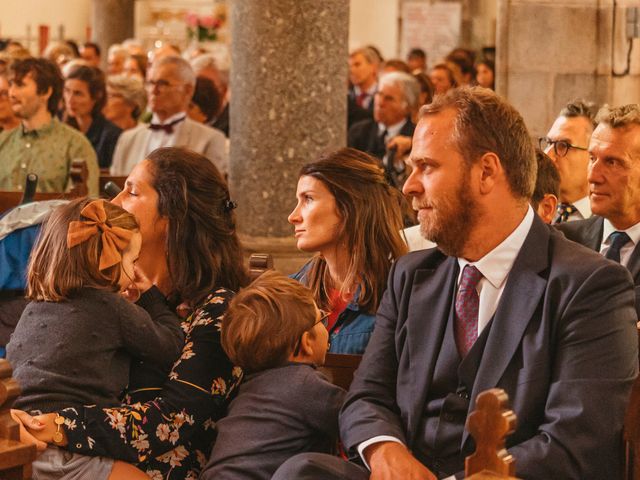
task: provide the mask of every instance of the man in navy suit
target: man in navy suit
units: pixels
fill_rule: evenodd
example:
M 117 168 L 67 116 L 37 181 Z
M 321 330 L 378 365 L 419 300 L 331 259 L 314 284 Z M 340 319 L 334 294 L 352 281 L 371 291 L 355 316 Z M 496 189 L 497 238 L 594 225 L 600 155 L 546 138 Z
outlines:
M 619 479 L 622 465 L 622 426 L 628 395 L 637 373 L 638 353 L 633 287 L 629 272 L 590 250 L 567 240 L 535 216 L 529 202 L 535 184 L 535 158 L 527 128 L 516 110 L 491 91 L 479 88 L 461 88 L 447 93 L 423 109 L 414 137 L 410 161 L 413 170 L 403 189 L 412 196 L 424 236 L 437 243 L 439 248 L 410 253 L 396 261 L 378 314 L 374 332 L 340 415 L 341 438 L 353 461 L 349 462 L 315 453 L 293 458 L 283 465 L 273 479 L 409 479 L 462 478 L 463 459 L 474 450 L 473 440 L 465 429 L 465 421 L 479 393 L 494 386 L 505 389 L 518 419 L 517 429 L 507 440 L 507 447 L 516 460 L 516 477 L 531 479 Z
M 603 107 L 597 115 L 598 124 L 591 138 L 589 149 L 590 160 L 588 169 L 589 197 L 593 216 L 589 219 L 563 224 L 557 226 L 568 238 L 599 252 L 607 258 L 620 263 L 629 269 L 636 285 L 637 307 L 640 312 L 640 115 L 640 107 L 637 103 L 615 108 Z

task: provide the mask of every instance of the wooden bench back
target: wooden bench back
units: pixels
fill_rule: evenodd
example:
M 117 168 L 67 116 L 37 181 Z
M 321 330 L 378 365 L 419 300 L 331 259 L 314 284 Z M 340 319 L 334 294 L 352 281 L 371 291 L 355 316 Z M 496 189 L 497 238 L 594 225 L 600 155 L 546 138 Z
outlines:
M 106 173 L 101 173 L 99 179 L 99 191 L 101 197 L 106 197 L 105 193 L 104 188 L 107 183 L 111 182 L 118 186 L 120 189 L 124 189 L 124 187 L 127 176 L 112 176 Z
M 21 480 L 31 478 L 31 463 L 36 459 L 36 450 L 35 445 L 27 445 L 19 443 L 19 425 L 13 421 L 10 415 L 10 408 L 13 402 L 20 392 L 18 384 L 12 377 L 12 370 L 9 362 L 4 359 L 0 359 L 0 478 L 4 480 Z
M 35 201 L 65 199 L 72 199 L 87 196 L 88 192 L 87 182 L 88 174 L 88 170 L 85 162 L 81 160 L 72 161 L 70 176 L 72 187 L 68 192 L 36 192 L 33 199 Z M 0 215 L 8 210 L 17 206 L 22 202 L 24 191 L 6 191 L 0 190 Z
M 360 363 L 362 358 L 361 355 L 338 354 L 332 353 L 327 353 L 324 365 L 318 369 L 328 378 L 330 382 L 347 390 L 348 390 L 353 379 L 354 374 Z

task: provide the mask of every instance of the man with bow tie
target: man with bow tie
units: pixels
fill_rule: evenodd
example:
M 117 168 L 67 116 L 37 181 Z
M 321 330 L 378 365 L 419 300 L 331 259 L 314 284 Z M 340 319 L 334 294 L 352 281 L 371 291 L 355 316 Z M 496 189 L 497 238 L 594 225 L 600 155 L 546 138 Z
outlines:
M 568 238 L 599 252 L 609 259 L 622 264 L 630 271 L 636 286 L 636 308 L 640 313 L 640 220 L 640 104 L 631 104 L 615 108 L 603 107 L 598 114 L 597 119 L 599 123 L 592 135 L 589 147 L 590 160 L 588 170 L 589 194 L 591 210 L 594 214 L 591 218 L 557 226 Z
M 211 160 L 224 175 L 228 171 L 228 160 L 225 145 L 225 137 L 222 132 L 189 119 L 186 113 L 194 91 L 196 78 L 192 69 L 188 62 L 179 57 L 169 56 L 157 60 L 149 72 L 146 84 L 150 109 L 153 114 L 150 125 L 143 124 L 122 134 L 117 143 L 110 172 L 113 175 L 128 175 L 135 165 L 141 161 L 152 151 L 161 147 L 177 146 L 184 147 L 202 154 Z

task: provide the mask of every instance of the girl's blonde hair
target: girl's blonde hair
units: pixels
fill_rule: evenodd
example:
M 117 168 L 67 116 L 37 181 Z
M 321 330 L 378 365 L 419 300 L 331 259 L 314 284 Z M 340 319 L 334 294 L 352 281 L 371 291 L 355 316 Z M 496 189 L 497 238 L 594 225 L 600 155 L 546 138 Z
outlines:
M 27 298 L 32 300 L 57 302 L 69 299 L 75 291 L 87 287 L 117 291 L 122 269 L 120 263 L 102 271 L 99 270 L 99 262 L 102 251 L 101 230 L 87 240 L 71 248 L 67 247 L 67 235 L 70 222 L 87 220 L 80 214 L 84 207 L 90 203 L 92 199 L 82 198 L 70 202 L 55 209 L 43 225 L 39 238 L 30 256 L 27 279 Z M 137 232 L 139 227 L 135 217 L 120 207 L 103 200 L 96 200 L 102 202 L 107 217 L 106 224 Z

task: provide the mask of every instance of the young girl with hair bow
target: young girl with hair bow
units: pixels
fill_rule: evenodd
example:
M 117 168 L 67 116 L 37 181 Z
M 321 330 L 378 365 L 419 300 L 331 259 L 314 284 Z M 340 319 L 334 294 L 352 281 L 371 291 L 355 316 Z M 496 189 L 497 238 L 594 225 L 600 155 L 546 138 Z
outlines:
M 145 278 L 133 270 L 142 243 L 138 223 L 132 215 L 121 208 L 102 200 L 79 199 L 57 208 L 46 223 L 29 261 L 27 295 L 30 300 L 7 347 L 7 357 L 14 369 L 14 375 L 23 390 L 14 407 L 38 413 L 54 412 L 62 407 L 92 405 L 107 407 L 119 404 L 121 393 L 129 382 L 130 366 L 134 358 L 160 366 L 168 372 L 180 352 L 183 340 L 178 319 L 169 308 L 163 294 Z M 69 453 L 50 445 L 33 464 L 33 479 L 72 478 L 92 478 L 105 472 L 107 477 L 114 467 L 114 460 Z M 55 422 L 54 444 L 63 440 L 60 429 L 64 419 L 58 416 Z M 134 304 L 129 300 L 134 290 L 145 289 Z

